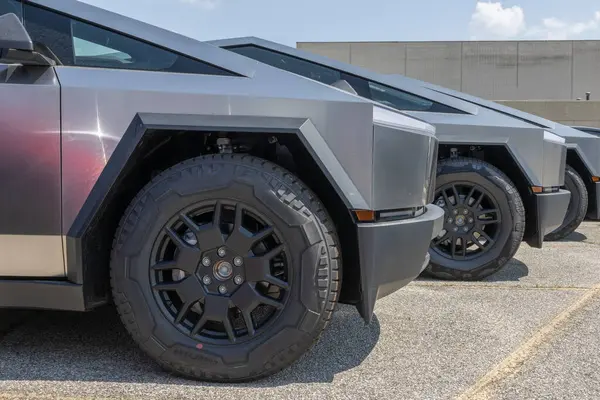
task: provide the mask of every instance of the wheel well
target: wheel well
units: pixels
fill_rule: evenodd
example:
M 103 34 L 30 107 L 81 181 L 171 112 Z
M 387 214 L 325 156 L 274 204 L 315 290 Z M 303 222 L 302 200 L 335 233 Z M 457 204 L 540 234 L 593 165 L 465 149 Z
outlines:
M 146 133 L 131 155 L 81 239 L 81 252 L 85 283 L 89 283 L 93 289 L 93 295 L 87 296 L 95 302 L 102 302 L 108 300 L 110 291 L 109 274 L 110 255 L 114 236 L 123 213 L 136 195 L 153 177 L 181 161 L 201 155 L 220 152 L 217 139 L 229 139 L 228 151 L 238 153 L 246 153 L 269 160 L 287 169 L 293 173 L 313 191 L 324 205 L 337 229 L 343 259 L 342 290 L 339 302 L 352 303 L 358 302 L 360 291 L 360 272 L 358 263 L 356 226 L 347 207 L 298 136 L 293 134 L 231 132 L 220 134 L 191 131 L 165 131 L 153 130 Z
M 567 165 L 571 166 L 581 177 L 585 183 L 588 194 L 589 199 L 596 199 L 596 186 L 592 180 L 592 175 L 575 149 L 567 149 Z M 592 213 L 596 213 L 597 211 L 596 201 L 588 201 L 588 207 L 587 214 Z
M 441 144 L 439 149 L 438 160 L 441 160 L 458 156 L 474 158 L 488 163 L 494 166 L 503 172 L 513 183 L 517 189 L 523 201 L 526 212 L 526 226 L 524 238 L 526 240 L 530 238 L 534 235 L 537 224 L 536 217 L 536 211 L 535 197 L 531 190 L 531 186 L 522 170 L 506 146 L 502 145 L 497 145 Z

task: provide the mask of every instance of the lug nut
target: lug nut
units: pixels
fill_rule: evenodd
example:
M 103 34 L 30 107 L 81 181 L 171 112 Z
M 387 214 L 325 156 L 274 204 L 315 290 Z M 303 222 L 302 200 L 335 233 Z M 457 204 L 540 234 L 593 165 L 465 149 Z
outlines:
M 463 230 L 464 232 L 468 232 L 468 227 L 464 227 Z
M 205 276 L 204 276 L 202 280 L 205 285 L 210 285 L 212 283 L 212 279 L 207 275 Z
M 453 219 L 452 218 L 448 218 L 447 221 L 448 223 L 452 223 L 453 221 Z
M 239 275 L 238 275 L 234 277 L 234 282 L 236 285 L 240 285 L 243 281 L 243 278 Z
M 454 227 L 453 230 L 455 232 L 459 231 L 458 230 L 458 227 Z
M 225 294 L 227 293 L 227 289 L 224 285 L 220 285 L 218 289 L 220 294 Z
M 209 257 L 204 257 L 202 260 L 202 265 L 206 267 L 210 266 L 211 265 L 211 261 Z
M 463 214 L 466 215 L 468 214 L 468 210 L 464 209 L 466 210 L 463 210 Z
M 242 258 L 238 256 L 239 257 L 235 257 L 233 261 L 235 266 L 239 267 L 243 265 L 243 260 Z
M 474 220 L 471 216 L 468 220 L 469 223 L 473 223 L 474 221 Z
M 453 210 L 453 212 L 456 216 L 458 214 L 458 210 Z
M 220 247 L 222 248 L 219 248 L 217 252 L 220 258 L 221 257 L 225 257 L 226 253 L 226 249 L 224 247 Z

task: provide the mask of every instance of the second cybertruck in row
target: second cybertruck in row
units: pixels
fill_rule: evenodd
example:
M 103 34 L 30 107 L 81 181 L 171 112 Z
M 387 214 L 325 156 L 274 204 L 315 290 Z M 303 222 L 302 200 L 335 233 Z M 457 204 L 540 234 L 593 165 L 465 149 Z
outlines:
M 304 51 L 253 37 L 214 41 L 210 43 L 261 62 L 324 84 L 331 85 L 392 108 L 420 118 L 434 125 L 439 141 L 437 181 L 435 203 L 445 209 L 445 225 L 439 236 L 432 241 L 430 249 L 431 262 L 427 269 L 429 274 L 439 278 L 470 280 L 482 279 L 500 270 L 515 254 L 524 239 L 532 246 L 540 248 L 546 235 L 560 227 L 565 217 L 570 198 L 570 192 L 563 189 L 567 151 L 565 139 L 539 126 L 435 90 L 425 87 L 415 80 L 402 80 L 397 76 L 381 74 Z

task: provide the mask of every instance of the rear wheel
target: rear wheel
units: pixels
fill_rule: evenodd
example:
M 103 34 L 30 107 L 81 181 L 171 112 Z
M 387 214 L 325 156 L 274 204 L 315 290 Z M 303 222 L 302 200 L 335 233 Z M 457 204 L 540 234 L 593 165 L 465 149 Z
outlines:
M 571 167 L 567 165 L 565 172 L 565 188 L 571 192 L 571 196 L 564 221 L 560 227 L 545 236 L 545 240 L 550 241 L 560 240 L 566 237 L 575 231 L 583 221 L 587 213 L 588 201 L 588 194 L 585 183 L 579 174 Z
M 518 249 L 523 238 L 525 223 L 524 206 L 515 186 L 501 171 L 489 164 L 479 160 L 467 158 L 458 158 L 439 162 L 438 166 L 437 185 L 434 203 L 445 210 L 444 228 L 432 242 L 430 248 L 431 261 L 425 272 L 429 275 L 440 279 L 479 280 L 497 272 L 512 258 Z
M 310 348 L 330 320 L 339 292 L 340 274 L 338 242 L 332 223 L 315 195 L 293 176 L 271 163 L 250 156 L 228 155 L 201 157 L 184 162 L 160 174 L 141 191 L 126 212 L 116 235 L 112 258 L 111 273 L 114 299 L 125 326 L 144 351 L 167 369 L 197 379 L 232 382 L 257 379 L 273 374 L 292 363 Z

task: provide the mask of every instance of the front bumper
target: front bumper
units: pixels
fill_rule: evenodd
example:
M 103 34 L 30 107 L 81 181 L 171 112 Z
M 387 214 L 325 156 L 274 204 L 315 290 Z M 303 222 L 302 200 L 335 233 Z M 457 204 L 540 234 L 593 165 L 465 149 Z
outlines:
M 442 208 L 429 204 L 425 213 L 415 218 L 388 222 L 364 223 L 357 224 L 360 268 L 361 274 L 361 298 L 357 306 L 358 311 L 367 323 L 371 321 L 376 300 L 380 299 L 402 288 L 419 276 L 429 262 L 428 250 L 432 239 L 442 230 L 444 214 Z
M 536 225 L 535 233 L 526 241 L 529 245 L 535 248 L 542 248 L 543 241 L 545 235 L 553 231 L 563 223 L 570 200 L 571 194 L 569 191 L 560 189 L 558 192 L 537 194 L 535 196 L 535 207 Z

